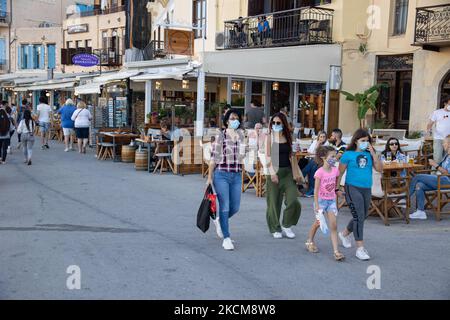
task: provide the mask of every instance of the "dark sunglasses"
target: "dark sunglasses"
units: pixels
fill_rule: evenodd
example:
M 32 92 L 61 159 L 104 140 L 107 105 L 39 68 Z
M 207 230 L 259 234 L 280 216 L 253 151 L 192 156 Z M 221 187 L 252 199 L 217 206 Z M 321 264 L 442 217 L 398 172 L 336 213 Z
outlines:
M 396 146 L 400 145 L 396 142 L 394 142 L 392 143 L 388 144 L 391 146 L 397 145 Z
M 276 125 L 280 125 L 283 123 L 279 121 L 272 121 L 272 124 Z

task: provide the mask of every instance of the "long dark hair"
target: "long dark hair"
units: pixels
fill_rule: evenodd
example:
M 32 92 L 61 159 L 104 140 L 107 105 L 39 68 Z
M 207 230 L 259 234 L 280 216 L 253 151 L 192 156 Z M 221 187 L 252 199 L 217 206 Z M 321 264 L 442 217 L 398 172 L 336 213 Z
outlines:
M 357 141 L 362 138 L 368 137 L 369 143 L 372 144 L 372 138 L 366 129 L 359 129 L 357 130 L 356 130 L 352 137 L 352 139 L 350 143 L 347 148 L 348 151 L 356 151 L 357 147 Z
M 292 137 L 289 130 L 289 125 L 286 117 L 283 113 L 279 112 L 277 113 L 276 113 L 271 117 L 269 125 L 269 129 L 270 135 L 272 132 L 272 123 L 273 119 L 277 117 L 280 118 L 281 121 L 283 126 L 283 130 L 282 132 L 287 141 L 289 149 L 289 152 L 291 155 L 292 151 Z
M 33 128 L 34 130 L 34 120 L 32 119 L 31 112 L 30 110 L 26 109 L 24 112 L 24 118 L 26 126 L 28 131 L 32 131 Z M 32 124 L 32 129 L 30 129 L 30 120 Z
M 3 109 L 0 109 L 0 127 L 4 129 L 5 130 L 0 131 L 0 135 L 4 135 L 9 132 L 10 124 L 9 116 L 8 115 L 5 109 L 1 108 Z
M 388 139 L 386 144 L 385 149 L 382 153 L 385 157 L 388 151 L 392 153 L 392 151 L 390 149 L 390 142 L 394 140 L 397 142 L 398 146 L 398 152 L 402 153 L 403 155 L 403 151 L 401 150 L 400 143 L 398 139 L 394 137 L 392 137 Z M 391 155 L 394 157 L 397 155 L 393 154 Z
M 240 122 L 241 124 L 241 116 L 239 112 L 235 109 L 229 109 L 226 113 L 223 120 L 223 125 L 225 129 L 228 128 L 228 124 L 231 114 L 233 114 L 237 115 Z

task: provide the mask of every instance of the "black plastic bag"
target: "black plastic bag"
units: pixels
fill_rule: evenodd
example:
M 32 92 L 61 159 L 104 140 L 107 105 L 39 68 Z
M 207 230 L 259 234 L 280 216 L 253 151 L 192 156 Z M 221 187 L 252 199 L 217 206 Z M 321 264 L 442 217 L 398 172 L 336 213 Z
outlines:
M 213 194 L 212 186 L 208 185 L 203 198 L 197 214 L 197 226 L 201 231 L 205 233 L 209 228 L 210 222 L 210 218 L 213 214 L 213 213 L 211 209 L 211 201 L 209 197 L 210 194 Z

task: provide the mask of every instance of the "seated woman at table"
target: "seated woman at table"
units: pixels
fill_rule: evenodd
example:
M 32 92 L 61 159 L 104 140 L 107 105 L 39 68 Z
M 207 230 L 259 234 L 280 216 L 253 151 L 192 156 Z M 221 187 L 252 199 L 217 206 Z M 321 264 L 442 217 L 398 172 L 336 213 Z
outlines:
M 171 140 L 171 131 L 169 130 L 167 121 L 162 120 L 160 124 L 161 130 L 161 136 L 162 140 Z
M 385 149 L 381 154 L 381 161 L 386 161 L 388 157 L 389 153 L 391 157 L 391 161 L 395 161 L 399 163 L 406 163 L 407 159 L 407 157 L 403 152 L 401 149 L 399 140 L 394 137 L 390 137 L 392 138 L 389 138 L 386 144 Z M 396 177 L 397 173 L 397 172 L 392 170 L 391 175 L 392 176 Z M 406 170 L 404 170 L 401 174 L 402 177 L 406 176 Z
M 313 197 L 314 195 L 315 180 L 314 176 L 318 168 L 318 166 L 314 158 L 317 148 L 321 146 L 328 146 L 329 144 L 327 140 L 327 133 L 324 131 L 320 131 L 316 140 L 315 139 L 308 149 L 308 157 L 313 157 L 308 159 L 306 158 L 300 160 L 299 163 L 300 168 L 302 168 L 302 172 L 304 177 L 308 176 L 308 189 L 305 194 L 305 197 Z
M 428 191 L 437 190 L 438 184 L 438 176 L 435 174 L 417 174 L 412 180 L 410 186 L 410 197 L 412 198 L 414 193 L 416 194 L 417 206 L 417 211 L 409 215 L 410 219 L 420 219 L 424 220 L 427 219 L 425 211 L 425 192 Z M 443 140 L 443 147 L 446 154 L 442 161 L 438 163 L 434 160 L 430 159 L 429 162 L 431 166 L 437 168 L 435 169 L 441 173 L 439 174 L 450 174 L 450 134 Z M 441 183 L 446 185 L 450 185 L 450 178 L 447 176 L 443 176 L 441 179 Z

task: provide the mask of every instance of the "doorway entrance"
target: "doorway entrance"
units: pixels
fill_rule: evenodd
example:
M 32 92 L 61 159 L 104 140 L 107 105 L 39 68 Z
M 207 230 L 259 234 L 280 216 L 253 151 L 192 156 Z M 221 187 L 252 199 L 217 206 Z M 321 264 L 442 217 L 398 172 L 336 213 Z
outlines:
M 385 83 L 387 87 L 381 89 L 380 96 L 377 107 L 376 120 L 387 127 L 392 127 L 398 129 L 404 129 L 408 130 L 409 124 L 411 97 L 412 74 L 413 66 L 413 54 L 394 56 L 379 56 L 378 60 L 377 83 Z
M 439 108 L 443 107 L 444 103 L 447 101 L 444 101 L 450 99 L 450 70 L 449 70 L 443 80 L 441 86 L 440 91 L 440 95 L 439 100 L 440 104 L 438 108 Z

